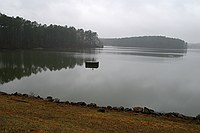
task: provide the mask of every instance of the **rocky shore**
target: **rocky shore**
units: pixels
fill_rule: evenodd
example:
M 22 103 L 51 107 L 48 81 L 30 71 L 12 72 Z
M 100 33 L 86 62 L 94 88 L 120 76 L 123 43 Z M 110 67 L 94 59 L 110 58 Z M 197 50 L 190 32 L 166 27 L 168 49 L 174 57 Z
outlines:
M 100 112 L 104 113 L 114 111 L 121 112 L 138 113 L 149 115 L 156 117 L 161 117 L 170 118 L 170 120 L 174 118 L 179 118 L 183 120 L 198 121 L 199 123 L 200 119 L 200 115 L 195 116 L 197 117 L 186 116 L 180 113 L 174 112 L 162 113 L 164 112 L 158 112 L 152 109 L 145 107 L 138 107 L 126 108 L 122 106 L 118 107 L 106 106 L 107 107 L 98 106 L 98 105 L 94 103 L 90 103 L 88 104 L 84 102 L 76 102 L 64 101 L 60 101 L 60 99 L 56 98 L 51 97 L 53 96 L 48 96 L 45 98 L 43 98 L 39 96 L 30 95 L 26 94 L 22 94 L 17 92 L 10 94 L 8 94 L 4 92 L 0 92 L 0 96 L 1 95 L 13 96 L 26 97 L 24 98 L 29 97 L 37 99 L 40 99 L 45 101 L 54 103 L 64 105 L 80 106 L 83 107 L 91 108 L 95 109 L 99 112 Z

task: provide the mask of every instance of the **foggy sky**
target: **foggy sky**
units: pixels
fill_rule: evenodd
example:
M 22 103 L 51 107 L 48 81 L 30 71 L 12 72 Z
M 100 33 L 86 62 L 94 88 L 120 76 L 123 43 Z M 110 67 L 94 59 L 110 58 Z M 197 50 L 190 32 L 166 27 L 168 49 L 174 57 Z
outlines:
M 200 0 L 0 0 L 0 12 L 7 15 L 12 16 L 19 16 L 32 21 L 36 21 L 43 24 L 53 24 L 73 26 L 77 28 L 82 28 L 85 30 L 89 30 L 96 31 L 99 35 L 99 37 L 126 37 L 133 36 L 156 35 L 161 35 L 178 38 L 182 39 L 188 42 L 200 42 Z

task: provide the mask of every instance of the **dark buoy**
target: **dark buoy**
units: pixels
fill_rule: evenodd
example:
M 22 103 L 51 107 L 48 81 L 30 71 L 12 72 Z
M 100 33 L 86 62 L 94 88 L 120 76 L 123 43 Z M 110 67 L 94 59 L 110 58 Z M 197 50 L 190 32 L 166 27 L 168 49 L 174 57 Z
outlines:
M 99 67 L 99 62 L 95 61 L 86 61 L 85 64 L 85 68 L 89 68 L 96 69 Z

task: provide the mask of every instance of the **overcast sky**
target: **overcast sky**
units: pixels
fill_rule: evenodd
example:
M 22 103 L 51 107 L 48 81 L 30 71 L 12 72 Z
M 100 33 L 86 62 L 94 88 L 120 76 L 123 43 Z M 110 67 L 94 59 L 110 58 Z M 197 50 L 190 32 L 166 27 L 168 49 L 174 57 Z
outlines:
M 7 15 L 12 16 L 20 16 L 24 18 L 32 21 L 36 21 L 43 24 L 55 24 L 73 26 L 77 28 L 82 28 L 85 30 L 89 30 L 96 31 L 99 35 L 99 37 L 128 37 L 133 36 L 156 35 L 161 35 L 178 38 L 182 39 L 188 42 L 200 42 L 200 0 L 0 0 L 0 12 Z

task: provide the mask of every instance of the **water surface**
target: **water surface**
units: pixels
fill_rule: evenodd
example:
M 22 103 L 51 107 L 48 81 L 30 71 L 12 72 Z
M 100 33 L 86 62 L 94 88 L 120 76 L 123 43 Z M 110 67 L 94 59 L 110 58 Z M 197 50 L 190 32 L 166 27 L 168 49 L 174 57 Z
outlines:
M 195 116 L 200 113 L 200 107 L 199 103 L 200 99 L 200 91 L 199 87 L 200 83 L 200 69 L 200 50 L 195 50 L 181 51 L 173 51 L 154 49 L 125 48 L 121 47 L 106 47 L 102 49 L 70 51 L 43 51 L 33 50 L 23 51 L 19 50 L 13 51 L 0 51 L 0 91 L 11 93 L 16 92 L 39 95 L 43 97 L 51 96 L 66 100 L 77 102 L 78 101 L 84 101 L 88 103 L 94 102 L 101 106 L 108 106 L 106 105 L 117 106 L 131 107 L 138 106 L 146 106 L 154 109 L 158 111 L 169 112 L 179 112 L 188 115 Z M 85 61 L 91 61 L 91 60 L 99 62 L 99 67 L 96 69 L 85 68 Z

